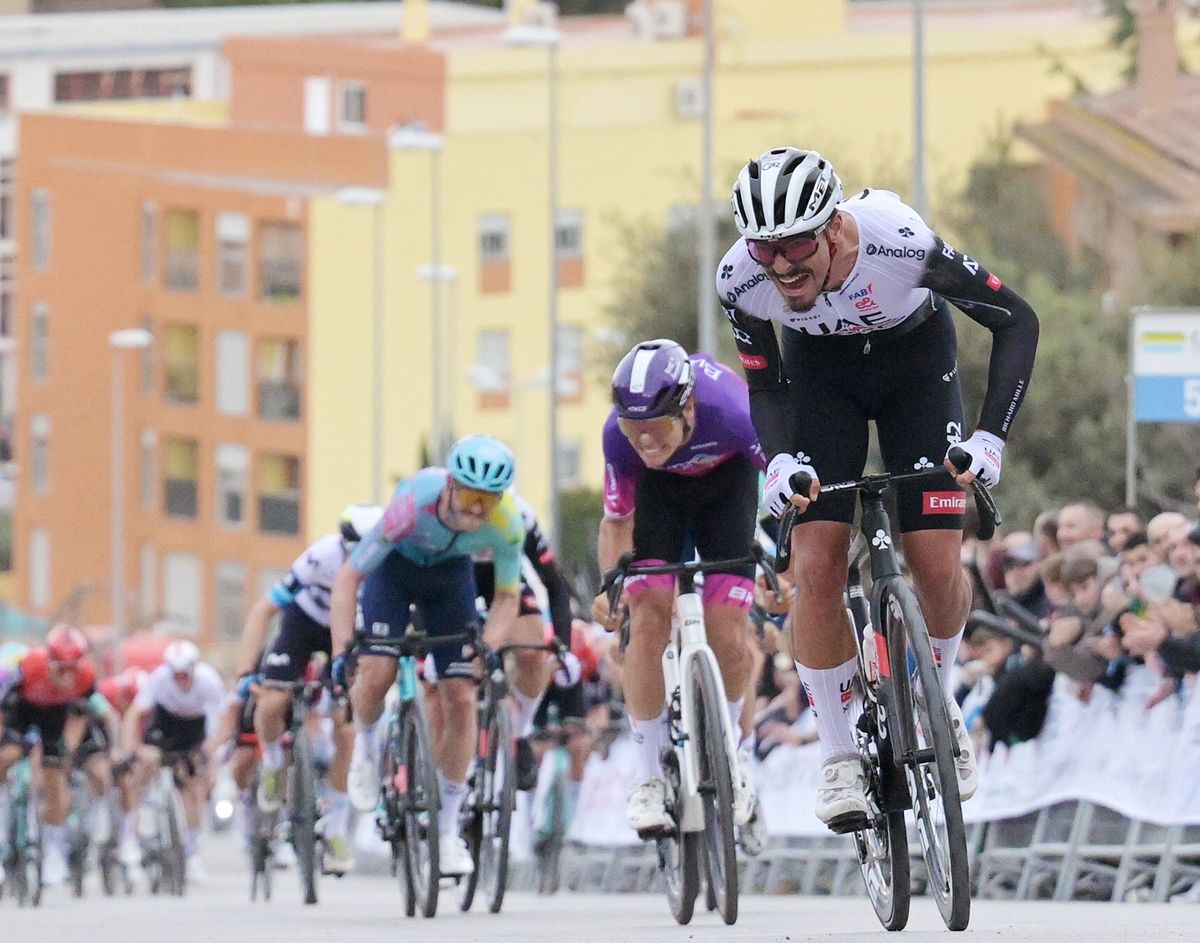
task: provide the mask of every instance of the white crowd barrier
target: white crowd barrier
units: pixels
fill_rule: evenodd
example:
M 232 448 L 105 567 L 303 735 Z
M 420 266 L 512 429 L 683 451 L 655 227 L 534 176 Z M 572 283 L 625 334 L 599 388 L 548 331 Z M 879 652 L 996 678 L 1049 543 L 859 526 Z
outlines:
M 981 785 L 974 798 L 963 805 L 966 820 L 973 824 L 1015 818 L 1066 801 L 1083 801 L 1111 809 L 1131 820 L 1164 825 L 1200 825 L 1200 697 L 1193 683 L 1150 710 L 1145 705 L 1159 678 L 1151 669 L 1133 667 L 1119 693 L 1096 686 L 1086 704 L 1076 696 L 1077 684 L 1061 676 L 1056 680 L 1044 729 L 1037 739 L 1010 747 L 998 745 L 993 752 L 980 751 Z M 778 746 L 755 768 L 755 779 L 769 834 L 776 838 L 818 838 L 830 835 L 813 813 L 820 763 L 819 745 Z M 624 820 L 626 796 L 634 778 L 634 745 L 622 737 L 614 743 L 607 757 L 590 757 L 568 840 L 585 845 L 613 848 L 640 844 Z

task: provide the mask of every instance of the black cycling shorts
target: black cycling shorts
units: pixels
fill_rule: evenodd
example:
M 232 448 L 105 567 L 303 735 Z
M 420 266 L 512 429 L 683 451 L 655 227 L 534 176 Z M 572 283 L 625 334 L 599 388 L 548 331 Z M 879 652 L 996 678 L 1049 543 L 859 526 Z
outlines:
M 495 569 L 493 561 L 475 561 L 473 565 L 477 595 L 484 600 L 485 606 L 490 609 L 494 596 Z M 534 615 L 542 615 L 542 610 L 538 603 L 536 594 L 522 574 L 519 592 L 519 616 Z
M 874 420 L 886 469 L 893 473 L 940 467 L 948 447 L 963 438 L 964 409 L 958 373 L 956 335 L 948 306 L 940 299 L 935 311 L 922 325 L 895 339 L 887 338 L 885 332 L 846 336 L 811 336 L 783 329 L 783 364 L 789 380 L 790 405 L 794 423 L 793 449 L 803 452 L 826 485 L 862 476 L 868 458 L 869 422 Z M 933 529 L 963 529 L 966 495 L 947 472 L 924 480 L 899 484 L 894 488 L 900 532 Z M 798 521 L 854 522 L 856 496 L 854 491 L 822 495 Z
M 704 475 L 690 476 L 645 468 L 639 471 L 636 483 L 633 541 L 635 560 L 657 559 L 674 563 L 690 558 L 693 547 L 702 560 L 715 561 L 746 556 L 754 535 L 758 497 L 758 468 L 743 455 L 735 455 Z M 729 568 L 730 575 L 752 578 L 754 571 L 753 564 Z
M 47 706 L 34 705 L 14 692 L 3 703 L 4 728 L 0 743 L 9 744 L 22 744 L 26 734 L 36 727 L 41 740 L 44 760 L 56 762 L 66 754 L 63 734 L 70 706 L 66 704 Z
M 189 754 L 203 745 L 206 729 L 206 716 L 186 717 L 176 715 L 166 710 L 160 705 L 156 705 L 144 739 L 145 743 L 158 747 L 165 753 Z
M 263 678 L 271 681 L 294 682 L 303 678 L 313 654 L 320 652 L 331 657 L 331 642 L 330 629 L 311 618 L 306 612 L 293 602 L 282 608 L 280 627 L 261 659 L 260 668 Z

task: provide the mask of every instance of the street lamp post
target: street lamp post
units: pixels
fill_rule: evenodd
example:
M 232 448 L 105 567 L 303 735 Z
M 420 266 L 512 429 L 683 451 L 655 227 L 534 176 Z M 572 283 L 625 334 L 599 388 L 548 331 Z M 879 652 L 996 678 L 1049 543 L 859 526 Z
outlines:
M 501 36 L 507 45 L 545 48 L 547 52 L 548 115 L 547 120 L 547 182 L 549 213 L 549 271 L 547 280 L 549 344 L 547 393 L 548 397 L 549 481 L 549 531 L 552 540 L 557 540 L 560 530 L 559 486 L 558 383 L 558 289 L 557 268 L 558 164 L 558 57 L 561 35 L 557 29 L 547 27 L 518 26 L 507 29 Z
M 928 213 L 925 166 L 924 75 L 924 13 L 923 0 L 913 0 L 912 8 L 913 24 L 913 94 L 914 98 L 913 117 L 913 207 L 923 219 L 927 219 Z
M 421 125 L 406 125 L 394 129 L 389 133 L 388 142 L 391 150 L 424 151 L 430 153 L 430 258 L 434 271 L 440 271 L 441 264 L 441 153 L 445 143 L 444 138 Z M 433 281 L 431 285 L 431 330 L 433 367 L 431 415 L 430 449 L 435 460 L 441 460 L 443 430 L 440 423 L 440 408 L 437 395 L 441 385 L 440 368 L 442 361 L 443 334 L 441 320 L 439 282 Z
M 338 191 L 337 198 L 342 205 L 368 207 L 372 210 L 372 409 L 372 473 L 371 484 L 372 500 L 377 501 L 384 499 L 384 445 L 383 415 L 384 409 L 383 384 L 384 331 L 383 326 L 384 289 L 383 284 L 383 217 L 385 192 L 379 189 L 360 187 L 349 187 Z
M 713 110 L 714 38 L 713 17 L 713 0 L 703 0 L 703 48 L 702 93 L 703 102 L 701 187 L 700 200 L 700 260 L 698 278 L 698 351 L 715 356 L 717 339 L 713 293 L 713 274 L 716 268 L 715 245 L 715 213 L 712 197 L 714 115 Z
M 123 370 L 124 360 L 120 353 L 125 350 L 144 350 L 152 344 L 152 335 L 147 330 L 136 328 L 114 331 L 108 336 L 112 352 L 111 478 L 111 545 L 110 549 L 112 616 L 114 632 L 113 667 L 115 673 L 122 670 L 122 648 L 125 632 L 126 615 L 125 569 L 125 430 Z
M 451 265 L 441 265 L 431 262 L 419 267 L 417 274 L 421 280 L 431 284 L 435 311 L 440 311 L 440 293 L 442 285 L 448 285 L 451 291 L 445 332 L 441 332 L 440 325 L 435 325 L 438 335 L 449 338 L 449 344 L 435 344 L 435 361 L 433 365 L 433 393 L 434 403 L 433 426 L 439 436 L 431 443 L 436 461 L 444 461 L 454 437 L 453 433 L 455 412 L 454 394 L 457 380 L 455 368 L 456 362 L 456 310 L 454 291 L 459 271 Z

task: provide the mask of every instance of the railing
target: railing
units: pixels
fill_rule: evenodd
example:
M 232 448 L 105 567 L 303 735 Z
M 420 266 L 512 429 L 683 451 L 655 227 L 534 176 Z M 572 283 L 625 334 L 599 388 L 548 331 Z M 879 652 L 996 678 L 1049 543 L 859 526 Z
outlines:
M 197 482 L 193 479 L 175 479 L 167 478 L 165 482 L 165 508 L 168 515 L 176 517 L 193 518 L 197 515 Z
M 259 497 L 259 527 L 262 532 L 293 535 L 300 532 L 300 514 L 299 495 L 263 495 Z
M 265 420 L 299 420 L 301 412 L 301 391 L 299 385 L 290 381 L 260 380 L 258 384 L 258 417 Z

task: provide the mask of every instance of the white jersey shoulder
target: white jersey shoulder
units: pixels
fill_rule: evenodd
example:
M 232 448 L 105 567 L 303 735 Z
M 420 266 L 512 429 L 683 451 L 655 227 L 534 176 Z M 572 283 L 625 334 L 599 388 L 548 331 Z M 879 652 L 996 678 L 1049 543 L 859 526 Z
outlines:
M 935 246 L 935 235 L 916 212 L 889 190 L 866 190 L 840 204 L 838 210 L 852 217 L 857 224 L 859 245 L 854 267 L 840 289 L 819 295 L 811 310 L 794 313 L 759 265 L 751 259 L 741 239 L 728 250 L 717 269 L 717 290 L 725 307 L 762 320 L 770 320 L 803 333 L 815 335 L 848 335 L 888 329 L 899 325 L 928 301 L 930 291 L 919 286 L 929 257 Z

